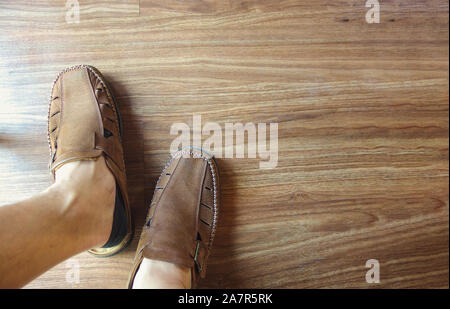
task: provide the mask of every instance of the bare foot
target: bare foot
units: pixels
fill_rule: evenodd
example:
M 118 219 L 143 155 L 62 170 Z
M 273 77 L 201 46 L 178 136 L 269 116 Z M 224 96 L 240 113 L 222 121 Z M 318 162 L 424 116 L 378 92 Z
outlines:
M 187 289 L 191 288 L 191 270 L 188 268 L 179 266 L 171 263 L 144 258 L 134 279 L 133 289 Z

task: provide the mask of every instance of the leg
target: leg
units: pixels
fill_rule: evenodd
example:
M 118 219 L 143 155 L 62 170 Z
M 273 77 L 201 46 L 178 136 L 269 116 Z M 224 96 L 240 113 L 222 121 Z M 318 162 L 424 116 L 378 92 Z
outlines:
M 103 156 L 94 161 L 82 161 L 67 163 L 56 171 L 56 182 L 43 192 L 27 200 L 13 204 L 0 207 L 0 243 L 2 247 L 0 251 L 0 288 L 17 288 L 22 286 L 55 265 L 76 254 L 96 246 L 102 245 L 106 242 L 111 231 L 115 196 L 115 183 L 113 175 L 107 167 Z
M 126 186 L 126 175 L 123 157 L 122 136 L 122 128 L 118 106 L 102 74 L 95 67 L 80 65 L 66 69 L 59 74 L 53 84 L 48 116 L 48 136 L 51 153 L 50 171 L 56 175 L 56 182 L 42 193 L 25 201 L 1 207 L 0 212 L 1 223 L 0 228 L 0 287 L 20 287 L 51 267 L 69 257 L 87 249 L 96 256 L 110 256 L 122 250 L 132 238 L 132 220 Z

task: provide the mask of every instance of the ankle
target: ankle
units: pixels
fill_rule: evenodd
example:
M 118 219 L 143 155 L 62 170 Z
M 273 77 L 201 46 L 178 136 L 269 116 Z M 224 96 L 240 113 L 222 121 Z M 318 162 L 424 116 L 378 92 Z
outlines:
M 111 232 L 114 208 L 116 183 L 112 174 L 106 165 L 104 158 L 101 157 L 96 160 L 82 161 L 78 161 L 67 163 L 56 171 L 56 178 L 55 183 L 47 190 L 52 192 L 52 195 L 59 199 L 60 213 L 66 222 L 71 222 L 80 226 L 81 235 L 89 245 L 93 247 L 103 245 L 108 239 Z

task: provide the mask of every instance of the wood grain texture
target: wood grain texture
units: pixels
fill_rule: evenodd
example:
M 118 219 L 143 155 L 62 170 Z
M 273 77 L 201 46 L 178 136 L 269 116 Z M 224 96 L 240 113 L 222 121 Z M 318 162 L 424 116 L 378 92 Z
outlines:
M 279 126 L 279 163 L 274 170 L 260 170 L 258 159 L 220 159 L 223 200 L 220 221 L 206 279 L 200 285 L 207 288 L 449 288 L 449 84 L 448 0 L 381 0 L 381 23 L 367 25 L 365 1 L 282 1 L 142 0 L 137 8 L 134 1 L 79 1 L 82 9 L 79 24 L 66 24 L 64 1 L 0 1 L 0 202 L 4 204 L 28 197 L 50 185 L 46 131 L 47 107 L 51 84 L 57 73 L 67 66 L 84 63 L 98 67 L 111 82 L 124 118 L 125 147 L 130 196 L 137 226 L 141 227 L 158 176 L 169 154 L 171 124 L 177 122 L 192 123 L 192 114 L 201 114 L 203 123 L 213 121 L 223 126 L 227 122 L 277 122 Z M 80 264 L 80 284 L 66 283 L 67 264 L 62 263 L 29 284 L 28 288 L 124 288 L 140 232 L 138 228 L 133 244 L 124 252 L 109 259 L 98 259 L 85 253 L 74 257 Z M 380 260 L 381 284 L 367 285 L 365 262 L 369 259 Z
M 30 1 L 22 0 L 14 1 L 0 1 L 0 17 L 7 18 L 9 22 L 15 22 L 26 19 L 28 22 L 33 21 L 40 23 L 47 21 L 66 23 L 66 13 L 69 12 L 78 4 L 80 15 L 80 21 L 109 17 L 139 16 L 139 0 L 84 0 L 80 1 L 66 0 L 33 0 L 30 6 Z

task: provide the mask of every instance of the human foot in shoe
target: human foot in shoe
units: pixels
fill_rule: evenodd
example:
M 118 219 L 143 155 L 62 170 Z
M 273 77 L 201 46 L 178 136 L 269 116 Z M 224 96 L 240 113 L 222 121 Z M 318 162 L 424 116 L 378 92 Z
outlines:
M 96 207 L 100 204 L 108 208 L 112 197 L 113 203 L 111 209 L 104 209 L 104 215 L 99 217 L 99 224 L 103 225 L 108 232 L 108 237 L 104 237 L 105 232 L 100 232 L 98 238 L 101 247 L 88 250 L 92 254 L 100 256 L 110 256 L 122 250 L 131 240 L 133 231 L 127 191 L 125 168 L 123 157 L 122 136 L 122 127 L 118 107 L 104 78 L 98 70 L 90 66 L 81 65 L 66 69 L 58 75 L 53 86 L 49 110 L 48 127 L 48 133 L 51 156 L 50 161 L 50 170 L 55 178 L 56 184 L 65 185 L 69 193 L 72 189 L 73 198 L 85 200 L 86 207 Z M 84 213 L 93 215 L 89 209 L 85 209 Z M 101 211 L 102 207 L 96 210 Z M 82 209 L 78 211 L 83 213 Z
M 165 288 L 169 287 L 176 288 L 195 287 L 199 277 L 205 277 L 207 261 L 209 256 L 217 224 L 220 191 L 217 165 L 212 156 L 200 149 L 186 148 L 175 153 L 165 167 L 157 183 L 145 225 L 142 232 L 128 286 L 130 288 Z

